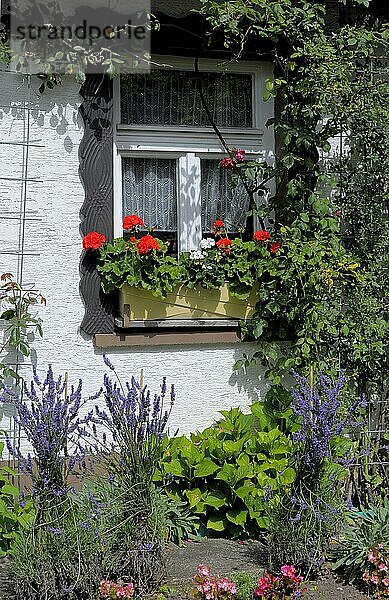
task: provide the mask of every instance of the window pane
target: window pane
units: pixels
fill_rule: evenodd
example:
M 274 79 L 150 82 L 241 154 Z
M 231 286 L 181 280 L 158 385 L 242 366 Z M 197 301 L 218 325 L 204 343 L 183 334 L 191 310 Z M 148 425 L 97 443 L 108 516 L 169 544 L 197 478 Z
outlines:
M 229 232 L 236 232 L 240 229 L 245 227 L 246 219 L 246 214 L 249 209 L 249 196 L 240 181 L 235 188 L 232 182 L 231 171 L 223 170 L 220 167 L 220 161 L 216 160 L 201 160 L 201 199 L 202 231 L 209 233 L 213 224 L 216 219 L 222 219 L 225 223 Z
M 177 232 L 177 197 L 176 174 L 176 160 L 151 158 L 123 158 L 123 216 L 130 214 L 136 214 L 142 217 L 147 227 L 155 227 L 156 231 Z
M 125 75 L 121 77 L 121 123 L 130 124 L 182 125 L 191 126 L 210 126 L 209 122 L 200 99 L 197 76 L 194 72 L 171 70 L 154 70 L 149 74 L 141 74 Z M 230 127 L 249 128 L 253 127 L 252 110 L 252 76 L 248 74 L 228 73 L 201 73 L 200 76 L 206 101 L 215 121 L 219 127 Z

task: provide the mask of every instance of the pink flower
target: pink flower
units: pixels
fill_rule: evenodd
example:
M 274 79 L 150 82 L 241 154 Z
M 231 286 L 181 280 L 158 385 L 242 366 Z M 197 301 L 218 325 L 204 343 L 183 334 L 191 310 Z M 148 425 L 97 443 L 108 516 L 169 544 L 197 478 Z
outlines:
M 366 571 L 365 571 L 362 577 L 363 581 L 368 582 L 370 580 L 370 576 L 368 572 Z
M 378 569 L 381 571 L 387 572 L 388 570 L 388 566 L 382 562 L 380 564 L 379 562 Z
M 221 160 L 220 165 L 222 169 L 231 169 L 234 167 L 234 163 L 232 159 L 230 158 L 225 158 Z
M 241 149 L 239 149 L 235 151 L 235 158 L 236 162 L 244 162 L 245 158 L 245 150 Z
M 376 559 L 376 558 L 375 554 L 371 551 L 369 551 L 367 555 L 367 560 L 372 563 L 374 563 Z
M 293 565 L 285 565 L 281 567 L 281 571 L 283 575 L 287 577 L 294 578 L 296 573 L 295 568 Z
M 372 576 L 371 574 L 371 581 L 376 585 L 377 585 L 379 581 L 378 576 L 373 574 Z
M 259 578 L 258 582 L 257 587 L 254 591 L 254 595 L 259 596 L 264 596 L 274 583 L 280 579 L 268 573 L 266 573 L 261 577 Z
M 211 571 L 209 566 L 206 566 L 202 563 L 201 563 L 198 565 L 196 570 L 199 575 L 208 576 L 209 576 Z
M 389 587 L 389 577 L 385 577 L 382 581 L 382 582 L 384 586 Z

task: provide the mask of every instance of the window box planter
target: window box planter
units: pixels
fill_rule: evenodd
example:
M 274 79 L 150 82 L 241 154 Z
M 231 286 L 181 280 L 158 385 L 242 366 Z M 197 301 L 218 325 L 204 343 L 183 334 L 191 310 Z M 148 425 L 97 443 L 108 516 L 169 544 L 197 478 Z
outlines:
M 199 319 L 204 320 L 230 319 L 239 320 L 244 320 L 252 318 L 257 300 L 256 290 L 253 289 L 248 299 L 242 301 L 231 295 L 228 286 L 224 285 L 219 289 L 209 289 L 199 288 L 191 289 L 181 285 L 167 295 L 166 299 L 161 299 L 154 296 L 147 290 L 137 288 L 124 285 L 120 290 L 120 309 L 125 325 L 132 321 L 181 320 Z

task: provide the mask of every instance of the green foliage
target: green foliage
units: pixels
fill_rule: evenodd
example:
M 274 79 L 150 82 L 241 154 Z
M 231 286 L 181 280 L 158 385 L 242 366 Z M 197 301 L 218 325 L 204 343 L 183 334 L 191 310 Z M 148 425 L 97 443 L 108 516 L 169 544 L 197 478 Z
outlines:
M 139 588 L 148 589 L 156 583 L 150 580 L 150 576 L 162 575 L 163 564 L 162 549 L 167 525 L 166 518 L 166 506 L 158 493 L 145 495 L 139 486 L 134 486 L 130 494 L 113 483 L 99 479 L 92 483 L 88 482 L 80 492 L 69 494 L 51 515 L 49 522 L 35 520 L 31 527 L 19 531 L 11 548 L 12 567 L 16 582 L 17 597 L 26 600 L 37 600 L 44 597 L 50 600 L 78 598 L 95 600 L 100 581 L 107 578 L 118 579 L 124 575 L 130 576 Z
M 179 546 L 184 545 L 184 540 L 193 540 L 198 539 L 197 531 L 199 526 L 199 521 L 197 516 L 192 514 L 189 507 L 188 502 L 181 501 L 178 497 L 172 497 L 161 495 L 161 499 L 165 506 L 165 513 L 164 518 L 166 525 L 165 539 L 174 543 Z
M 337 225 L 334 219 L 320 217 L 316 215 L 313 220 L 322 221 L 318 226 L 323 228 L 312 237 L 309 232 L 308 215 L 303 212 L 292 226 L 281 226 L 282 246 L 263 283 L 259 284 L 259 300 L 254 318 L 243 331 L 258 340 L 258 347 L 252 357 L 260 361 L 268 366 L 267 377 L 275 384 L 280 384 L 283 376 L 292 368 L 315 364 L 321 371 L 334 366 L 338 358 L 337 345 L 339 334 L 339 320 L 345 316 L 340 301 L 346 289 L 351 289 L 362 284 L 363 280 L 359 265 L 345 249 L 336 234 Z M 291 342 L 290 346 L 279 344 L 283 340 Z
M 235 595 L 236 600 L 252 600 L 253 596 L 253 592 L 257 585 L 259 574 L 255 574 L 246 572 L 240 572 L 234 573 L 231 577 L 232 581 L 236 584 L 237 590 L 236 597 Z
M 34 519 L 34 511 L 32 502 L 30 497 L 21 497 L 20 489 L 9 482 L 17 475 L 9 466 L 3 466 L 0 470 L 0 558 L 8 553 L 13 541 L 20 530 L 28 528 Z M 4 448 L 4 442 L 0 442 L 0 457 Z
M 0 288 L 0 299 L 5 309 L 0 315 L 0 319 L 4 320 L 7 324 L 5 330 L 4 340 L 0 350 L 0 354 L 6 350 L 17 351 L 15 352 L 27 358 L 30 354 L 30 335 L 36 333 L 43 337 L 43 332 L 40 318 L 31 314 L 31 308 L 39 304 L 45 304 L 46 301 L 42 294 L 33 287 L 25 288 L 15 281 L 12 274 L 8 273 L 3 273 L 1 277 L 2 284 Z M 13 369 L 0 362 L 0 378 L 11 377 L 17 380 L 19 376 Z
M 181 261 L 185 269 L 183 276 L 183 282 L 187 287 L 218 288 L 227 283 L 232 295 L 242 300 L 248 298 L 256 282 L 261 280 L 265 283 L 267 273 L 272 267 L 273 258 L 269 251 L 268 244 L 259 244 L 253 241 L 243 241 L 240 237 L 233 240 L 229 253 L 214 247 L 204 252 L 204 258 L 200 260 L 193 259 L 190 254 L 184 254 Z
M 77 597 L 90 598 L 96 597 L 99 582 L 103 577 L 101 559 L 103 554 L 100 535 L 95 523 L 89 528 L 82 526 L 89 515 L 90 502 L 82 503 L 69 495 L 63 503 L 62 511 L 53 512 L 51 521 L 47 524 L 35 521 L 31 527 L 19 532 L 15 539 L 11 550 L 12 568 L 15 580 L 17 597 L 29 600 L 37 600 L 44 597 L 50 600 L 61 598 L 65 599 Z
M 370 506 L 359 511 L 352 511 L 347 515 L 347 519 L 339 541 L 334 548 L 330 556 L 334 560 L 333 569 L 338 570 L 350 581 L 360 580 L 363 574 L 369 565 L 367 555 L 371 547 L 377 547 L 381 542 L 386 543 L 389 539 L 389 497 L 386 497 L 382 506 Z
M 252 405 L 250 414 L 246 414 L 237 408 L 221 412 L 223 419 L 200 433 L 174 438 L 167 444 L 156 479 L 163 482 L 173 477 L 167 492 L 188 501 L 192 513 L 198 517 L 203 528 L 212 534 L 234 537 L 257 534 L 268 526 L 268 504 L 275 504 L 295 478 L 295 472 L 291 460 L 294 446 L 289 437 L 278 428 L 276 419 L 267 413 L 263 403 L 257 402 Z M 294 428 L 289 418 L 291 410 L 287 409 L 282 416 L 288 422 L 288 431 Z M 267 490 L 271 491 L 272 499 L 267 498 Z
M 122 238 L 117 238 L 111 243 L 103 244 L 99 251 L 100 263 L 97 267 L 102 277 L 102 287 L 106 293 L 121 287 L 126 283 L 130 286 L 138 287 L 149 290 L 153 295 L 162 298 L 166 297 L 167 292 L 172 291 L 181 279 L 183 271 L 175 257 L 167 255 L 168 246 L 160 240 L 155 238 L 161 250 L 155 250 L 143 255 L 139 254 L 136 245 Z
M 279 110 L 274 125 L 282 150 L 273 173 L 278 188 L 268 207 L 274 209 L 276 234 L 282 239 L 285 271 L 277 272 L 273 286 L 260 291 L 260 301 L 254 323 L 245 332 L 258 340 L 258 349 L 236 365 L 245 368 L 259 361 L 267 367 L 266 376 L 278 386 L 291 367 L 336 374 L 340 366 L 347 371 L 349 391 L 362 390 L 384 407 L 387 400 L 389 309 L 388 187 L 389 183 L 389 86 L 387 58 L 389 50 L 389 30 L 384 16 L 379 20 L 369 0 L 339 1 L 349 8 L 347 24 L 332 29 L 326 3 L 282 0 L 237 0 L 221 2 L 202 0 L 202 13 L 210 24 L 210 41 L 224 37 L 224 44 L 235 61 L 248 49 L 261 60 L 264 52 L 274 60 L 274 77 L 266 82 L 264 99 L 277 98 Z M 367 458 L 356 478 L 356 491 L 365 502 L 379 491 L 379 485 L 388 475 L 387 468 L 369 466 Z M 388 417 L 387 408 L 374 411 L 374 421 L 385 424 Z M 386 451 L 376 443 L 373 451 L 380 458 Z M 278 342 L 287 339 L 292 343 L 288 348 Z M 280 269 L 283 261 L 276 261 L 273 269 Z

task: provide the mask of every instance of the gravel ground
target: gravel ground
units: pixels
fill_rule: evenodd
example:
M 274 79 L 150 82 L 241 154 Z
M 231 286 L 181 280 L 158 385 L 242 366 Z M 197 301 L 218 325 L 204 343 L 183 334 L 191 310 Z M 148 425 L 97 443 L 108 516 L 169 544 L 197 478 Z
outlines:
M 222 575 L 232 575 L 237 572 L 242 571 L 250 572 L 260 575 L 266 560 L 266 550 L 261 543 L 253 541 L 247 541 L 243 542 L 219 539 L 205 539 L 200 542 L 187 542 L 184 547 L 169 545 L 166 551 L 167 570 L 166 581 L 169 591 L 168 600 L 189 600 L 192 580 L 198 564 L 204 563 L 210 566 L 213 573 L 218 573 Z M 359 591 L 353 586 L 344 584 L 335 578 L 332 573 L 328 571 L 318 580 L 307 585 L 308 591 L 304 596 L 304 600 L 368 600 L 368 596 Z M 10 562 L 8 558 L 2 558 L 0 562 L 0 600 L 11 600 L 15 598 L 14 587 L 10 574 Z

